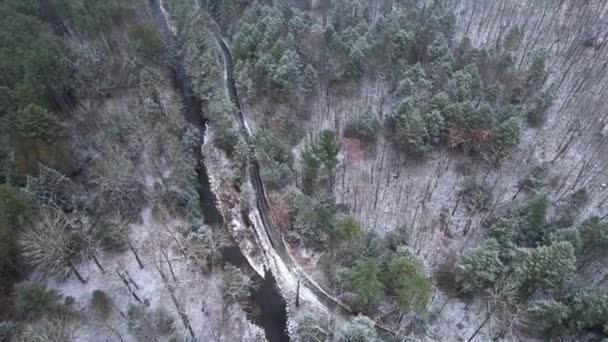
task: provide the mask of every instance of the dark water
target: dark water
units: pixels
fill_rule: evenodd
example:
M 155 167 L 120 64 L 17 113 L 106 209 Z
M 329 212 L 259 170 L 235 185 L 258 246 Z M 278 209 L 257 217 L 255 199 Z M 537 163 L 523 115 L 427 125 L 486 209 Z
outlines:
M 287 317 L 286 312 L 286 304 L 279 292 L 275 279 L 271 273 L 267 270 L 264 279 L 257 275 L 235 243 L 232 247 L 226 248 L 223 252 L 224 262 L 231 264 L 241 269 L 247 274 L 255 274 L 253 281 L 259 285 L 252 294 L 251 300 L 254 305 L 253 314 L 250 318 L 264 329 L 267 339 L 271 342 L 288 342 L 289 338 L 286 332 Z M 184 108 L 183 113 L 188 123 L 196 127 L 199 133 L 199 146 L 204 141 L 206 118 L 202 109 L 203 101 L 193 94 L 185 70 L 177 53 L 177 48 L 174 43 L 175 39 L 169 30 L 160 10 L 158 0 L 150 0 L 152 12 L 160 31 L 162 37 L 167 49 L 167 61 L 171 70 L 175 88 L 180 90 Z M 203 155 L 199 154 L 197 160 L 197 166 L 196 170 L 199 182 L 198 190 L 200 199 L 200 206 L 206 225 L 223 225 L 223 219 L 216 205 L 216 198 L 211 189 Z

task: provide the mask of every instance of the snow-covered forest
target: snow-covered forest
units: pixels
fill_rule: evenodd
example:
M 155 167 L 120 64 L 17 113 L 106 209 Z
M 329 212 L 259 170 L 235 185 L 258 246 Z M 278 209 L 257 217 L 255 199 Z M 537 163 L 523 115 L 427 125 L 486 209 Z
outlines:
M 0 341 L 530 341 L 543 340 L 592 341 L 608 338 L 608 191 L 607 128 L 608 2 L 595 0 L 0 0 L 0 207 Z

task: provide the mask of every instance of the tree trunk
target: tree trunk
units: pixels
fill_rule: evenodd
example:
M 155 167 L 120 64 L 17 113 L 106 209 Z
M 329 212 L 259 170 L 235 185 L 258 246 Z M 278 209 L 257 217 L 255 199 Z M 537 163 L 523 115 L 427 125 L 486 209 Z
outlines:
M 490 312 L 489 311 L 485 319 L 482 323 L 476 330 L 473 334 L 467 341 L 467 342 L 471 342 L 476 336 L 483 328 L 487 323 L 492 315 L 493 311 Z
M 175 283 L 176 281 L 177 283 L 177 279 L 173 269 L 171 263 L 165 250 L 163 248 L 161 251 L 169 267 L 170 272 Z
M 296 299 L 295 306 L 298 307 L 299 307 L 299 298 L 300 286 L 300 282 L 301 280 L 299 276 L 298 279 L 296 293 Z
M 97 266 L 100 270 L 101 272 L 105 274 L 106 273 L 104 268 L 102 266 L 94 253 L 92 253 L 92 258 Z
M 128 244 L 131 250 L 134 254 L 137 261 L 141 269 L 145 268 L 144 267 L 142 263 L 136 250 L 130 241 L 129 240 Z
M 68 266 L 70 269 L 75 275 L 81 283 L 86 284 L 87 282 L 77 270 L 73 264 L 71 260 L 68 261 Z

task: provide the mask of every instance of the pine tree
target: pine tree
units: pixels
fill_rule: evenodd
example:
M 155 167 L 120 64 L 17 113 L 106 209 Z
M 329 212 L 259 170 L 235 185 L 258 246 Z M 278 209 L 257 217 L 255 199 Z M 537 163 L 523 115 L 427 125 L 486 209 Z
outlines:
M 336 140 L 334 132 L 330 130 L 324 130 L 320 132 L 319 139 L 317 143 L 313 148 L 313 152 L 329 173 L 332 178 L 335 170 L 339 163 L 337 156 L 338 156 L 340 150 L 340 146 Z
M 525 78 L 525 86 L 526 92 L 528 96 L 540 90 L 544 83 L 545 79 L 547 75 L 546 66 L 547 52 L 544 50 L 540 50 L 535 52 L 534 52 L 531 63 L 526 73 Z
M 497 133 L 496 143 L 497 147 L 501 150 L 505 150 L 518 145 L 520 141 L 521 132 L 523 124 L 522 119 L 516 116 L 514 116 L 499 124 L 497 128 Z
M 571 279 L 576 269 L 576 258 L 574 254 L 574 247 L 568 242 L 567 241 L 556 242 L 548 246 L 541 246 L 528 251 L 519 270 L 522 286 L 524 290 L 528 291 L 532 289 L 538 288 L 546 290 L 558 290 L 568 283 Z
M 317 158 L 313 152 L 307 150 L 303 151 L 301 156 L 303 163 L 303 176 L 304 188 L 308 191 L 312 190 L 312 184 L 317 177 L 319 170 L 321 166 L 321 161 Z
M 486 288 L 496 282 L 506 269 L 501 259 L 500 247 L 496 241 L 490 239 L 480 246 L 466 251 L 457 263 L 457 278 L 464 290 L 469 292 L 476 291 Z
M 549 209 L 550 203 L 546 195 L 537 195 L 536 197 L 532 198 L 523 210 L 523 216 L 522 225 L 518 232 L 517 240 L 519 245 L 535 246 L 542 242 L 546 237 L 547 233 L 546 228 L 547 213 Z
M 381 128 L 381 123 L 377 116 L 370 111 L 365 111 L 352 119 L 347 124 L 345 128 L 344 135 L 346 137 L 356 138 L 364 142 L 372 142 L 376 141 L 379 132 Z
M 382 342 L 375 329 L 374 323 L 369 318 L 362 315 L 358 315 L 350 320 L 347 324 L 343 325 L 337 334 L 337 341 L 342 342 Z
M 537 301 L 530 305 L 527 313 L 531 320 L 535 321 L 543 325 L 545 330 L 551 331 L 563 325 L 569 318 L 571 314 L 570 308 L 566 304 L 558 302 L 554 300 L 547 300 L 543 301 Z
M 376 260 L 372 258 L 364 258 L 356 261 L 354 266 L 348 271 L 349 284 L 352 291 L 356 294 L 358 303 L 365 307 L 370 308 L 378 302 L 382 296 L 384 288 L 385 287 L 380 278 L 381 273 L 380 266 Z
M 573 295 L 563 299 L 562 301 L 548 300 L 536 302 L 531 305 L 528 311 L 528 316 L 534 321 L 540 324 L 543 329 L 551 336 L 556 336 L 573 333 L 577 331 L 588 330 L 608 333 L 608 292 L 604 289 L 590 288 L 580 290 Z
M 307 64 L 307 65 L 302 74 L 300 87 L 302 91 L 306 92 L 304 93 L 309 93 L 313 91 L 317 85 L 318 74 L 317 72 L 311 64 Z
M 35 104 L 31 104 L 21 110 L 13 117 L 12 126 L 16 134 L 21 138 L 40 139 L 47 143 L 51 142 L 61 133 L 63 126 L 57 116 L 43 108 Z
M 54 309 L 58 306 L 61 296 L 54 290 L 48 290 L 44 284 L 28 281 L 24 281 L 15 285 L 15 306 L 18 312 L 25 317 L 36 318 L 45 313 L 47 313 Z
M 346 216 L 339 220 L 335 225 L 335 229 L 336 235 L 339 240 L 345 241 L 349 241 L 357 237 L 361 232 L 361 227 L 358 221 L 354 217 L 350 216 Z
M 293 93 L 297 87 L 300 71 L 302 68 L 299 58 L 296 52 L 292 51 L 291 49 L 287 49 L 275 66 L 272 75 L 272 79 L 279 89 L 288 93 Z
M 423 266 L 411 256 L 398 256 L 391 260 L 388 271 L 388 277 L 391 289 L 397 297 L 400 308 L 405 311 L 413 310 L 419 312 L 424 311 L 428 304 L 430 297 L 432 284 L 430 280 L 424 272 Z
M 608 248 L 608 223 L 604 222 L 598 216 L 594 216 L 589 218 L 582 222 L 580 229 L 581 238 L 583 246 L 587 251 L 591 252 L 602 251 Z

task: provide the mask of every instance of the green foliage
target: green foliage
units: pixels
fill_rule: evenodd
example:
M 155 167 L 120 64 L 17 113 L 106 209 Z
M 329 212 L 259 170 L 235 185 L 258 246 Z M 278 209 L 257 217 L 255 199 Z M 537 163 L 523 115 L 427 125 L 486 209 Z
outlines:
M 427 277 L 421 264 L 411 256 L 399 256 L 392 259 L 389 265 L 387 277 L 388 277 L 389 288 L 394 292 L 397 298 L 400 308 L 405 311 L 412 310 L 419 312 L 424 311 L 429 303 L 432 285 L 431 280 Z
M 293 229 L 303 237 L 305 245 L 312 248 L 318 249 L 322 247 L 329 241 L 330 235 L 333 225 L 335 210 L 333 198 L 323 196 L 309 197 L 305 195 L 296 195 L 292 203 L 294 219 L 293 224 Z
M 547 177 L 548 179 L 550 173 L 549 170 L 549 165 L 545 164 L 541 164 L 534 167 L 530 172 L 519 184 L 523 189 L 531 191 L 537 191 L 541 189 L 547 182 Z
M 15 328 L 15 324 L 9 321 L 0 321 L 0 342 L 10 342 L 13 336 Z
M 529 68 L 526 72 L 525 79 L 525 88 L 528 95 L 541 89 L 544 83 L 547 76 L 546 65 L 547 55 L 547 51 L 543 50 L 538 51 L 534 52 Z
M 112 312 L 112 301 L 104 291 L 100 290 L 94 290 L 91 297 L 90 302 L 91 307 L 100 318 L 105 321 L 109 318 Z
M 596 216 L 594 216 L 589 218 L 582 222 L 580 229 L 581 241 L 584 248 L 590 252 L 604 251 L 608 246 L 608 224 Z
M 339 162 L 337 156 L 340 150 L 340 146 L 336 140 L 334 132 L 330 130 L 324 130 L 320 132 L 319 137 L 317 144 L 313 148 L 313 152 L 318 159 L 323 165 L 330 175 L 334 173 L 337 166 Z
M 300 75 L 300 70 L 302 69 L 302 65 L 297 54 L 291 49 L 286 50 L 273 68 L 272 79 L 278 89 L 287 93 L 288 94 L 293 93 L 297 88 Z
M 381 271 L 380 266 L 376 260 L 372 258 L 363 258 L 356 261 L 354 266 L 348 271 L 348 282 L 351 289 L 357 297 L 357 302 L 361 305 L 369 308 L 374 306 L 382 297 L 385 286 L 381 281 Z
M 461 191 L 462 200 L 465 206 L 469 210 L 486 210 L 491 203 L 493 198 L 492 193 L 490 188 L 485 185 L 476 183 L 475 181 L 467 181 Z
M 458 281 L 466 292 L 472 292 L 487 288 L 496 282 L 504 272 L 506 268 L 501 259 L 501 254 L 499 244 L 494 240 L 487 240 L 484 244 L 478 247 L 467 250 L 458 261 L 457 270 L 457 277 Z
M 261 173 L 264 180 L 271 188 L 279 189 L 287 184 L 291 176 L 291 171 L 289 167 L 292 158 L 289 146 L 272 131 L 267 129 L 260 129 L 255 133 L 254 141 L 256 148 L 256 153 L 259 157 L 262 168 Z
M 387 243 L 389 249 L 396 252 L 400 248 L 398 247 L 406 246 L 409 244 L 412 233 L 412 229 L 405 225 L 401 225 L 396 228 L 392 231 L 388 232 L 385 236 Z
M 55 309 L 59 305 L 59 301 L 61 297 L 55 290 L 48 290 L 44 284 L 28 281 L 24 281 L 15 285 L 15 306 L 19 314 L 29 317 L 38 317 Z
M 546 112 L 553 103 L 556 97 L 553 90 L 548 90 L 532 95 L 532 97 L 528 99 L 528 102 L 526 112 L 526 118 L 528 123 L 533 126 L 537 127 L 542 125 L 545 121 Z
M 572 225 L 575 221 L 581 211 L 582 211 L 589 201 L 589 196 L 585 188 L 580 188 L 565 199 L 561 205 L 556 209 L 559 211 L 556 224 L 561 227 L 568 227 Z
M 368 143 L 375 142 L 377 138 L 379 132 L 381 128 L 381 123 L 377 116 L 368 110 L 356 116 L 349 121 L 346 126 L 344 132 L 344 137 L 355 138 Z
M 515 230 L 514 228 L 515 222 L 510 219 L 502 217 L 497 220 L 489 229 L 489 236 L 494 239 L 502 246 L 507 245 L 511 242 L 514 237 Z
M 23 138 L 41 139 L 43 141 L 47 143 L 52 142 L 62 131 L 64 127 L 56 115 L 37 105 L 31 104 L 22 109 L 13 117 L 12 126 L 18 135 Z
M 576 269 L 576 259 L 573 246 L 569 242 L 564 241 L 556 242 L 547 246 L 541 246 L 527 252 L 519 271 L 523 288 L 529 289 L 538 287 L 547 290 L 559 290 L 570 281 Z
M 429 132 L 423 117 L 418 109 L 412 107 L 409 99 L 399 103 L 397 111 L 388 117 L 388 125 L 394 130 L 392 137 L 394 143 L 399 147 L 417 153 L 423 153 L 431 148 Z
M 307 65 L 302 74 L 300 88 L 303 92 L 310 93 L 317 87 L 318 77 L 319 77 L 317 72 L 311 64 L 307 64 Z
M 53 90 L 59 88 L 65 78 L 65 70 L 61 61 L 62 49 L 60 40 L 52 34 L 52 29 L 38 18 L 29 13 L 26 8 L 19 6 L 12 6 L 8 3 L 1 3 L 0 8 L 0 16 L 5 19 L 0 24 L 0 72 L 3 76 L 0 80 L 0 117 L 31 104 L 45 106 L 49 104 Z
M 231 152 L 236 146 L 239 140 L 239 133 L 237 127 L 237 123 L 234 114 L 235 109 L 232 103 L 223 95 L 218 95 L 209 103 L 208 110 L 210 123 L 216 133 L 214 136 L 215 142 L 219 147 Z
M 496 139 L 496 144 L 499 149 L 508 149 L 518 145 L 520 141 L 520 138 L 523 125 L 522 119 L 516 116 L 513 116 L 498 125 L 496 131 L 497 138 Z
M 301 157 L 303 162 L 303 171 L 304 190 L 310 193 L 312 190 L 312 184 L 317 177 L 321 166 L 321 161 L 316 157 L 314 153 L 309 150 L 302 151 Z
M 350 241 L 357 237 L 361 232 L 361 227 L 358 221 L 354 217 L 350 216 L 345 216 L 337 221 L 334 228 L 338 239 L 344 241 Z
M 547 300 L 545 301 L 539 301 L 532 304 L 528 310 L 528 316 L 534 321 L 541 323 L 545 326 L 545 329 L 552 330 L 559 327 L 567 321 L 570 314 L 570 309 L 566 304 L 558 302 L 554 300 Z
M 337 341 L 342 342 L 381 342 L 382 340 L 377 333 L 373 321 L 367 317 L 362 315 L 358 315 L 345 324 L 341 327 L 337 334 Z
M 520 227 L 516 239 L 519 245 L 536 246 L 542 243 L 546 238 L 549 232 L 546 228 L 547 220 L 547 215 L 550 205 L 549 198 L 545 195 L 537 195 L 529 201 L 525 207 L 521 211 L 521 215 L 522 219 L 520 223 Z
M 39 106 L 34 104 L 30 104 L 13 115 L 11 119 L 12 139 L 15 149 L 15 161 L 18 176 L 22 178 L 29 174 L 35 174 L 38 169 L 40 163 L 59 168 L 63 170 L 69 170 L 72 158 L 68 156 L 63 142 L 60 138 L 64 127 L 56 115 Z
M 608 292 L 604 289 L 583 289 L 563 301 L 557 301 L 553 300 L 536 302 L 531 305 L 528 311 L 529 317 L 534 321 L 540 324 L 543 329 L 552 336 L 558 336 L 568 334 L 579 331 L 586 330 L 608 333 Z
M 134 41 L 137 48 L 141 50 L 144 54 L 149 55 L 155 55 L 160 53 L 164 50 L 164 45 L 162 40 L 159 34 L 155 28 L 149 27 L 141 25 L 136 25 L 130 28 L 129 33 L 130 38 Z
M 504 37 L 502 43 L 504 50 L 508 52 L 510 51 L 514 51 L 517 47 L 521 41 L 523 34 L 523 29 L 521 28 L 517 25 L 513 26 L 513 28 L 512 26 Z
M 115 12 L 115 5 L 113 1 L 109 0 L 69 0 L 71 1 L 66 1 L 70 17 L 76 28 L 79 31 L 86 34 L 91 34 L 102 33 L 110 28 L 112 16 Z
M 17 247 L 16 242 L 19 229 L 29 210 L 29 206 L 24 195 L 18 189 L 14 188 L 8 184 L 0 184 L 0 272 L 5 271 L 8 266 L 12 265 L 17 253 Z

